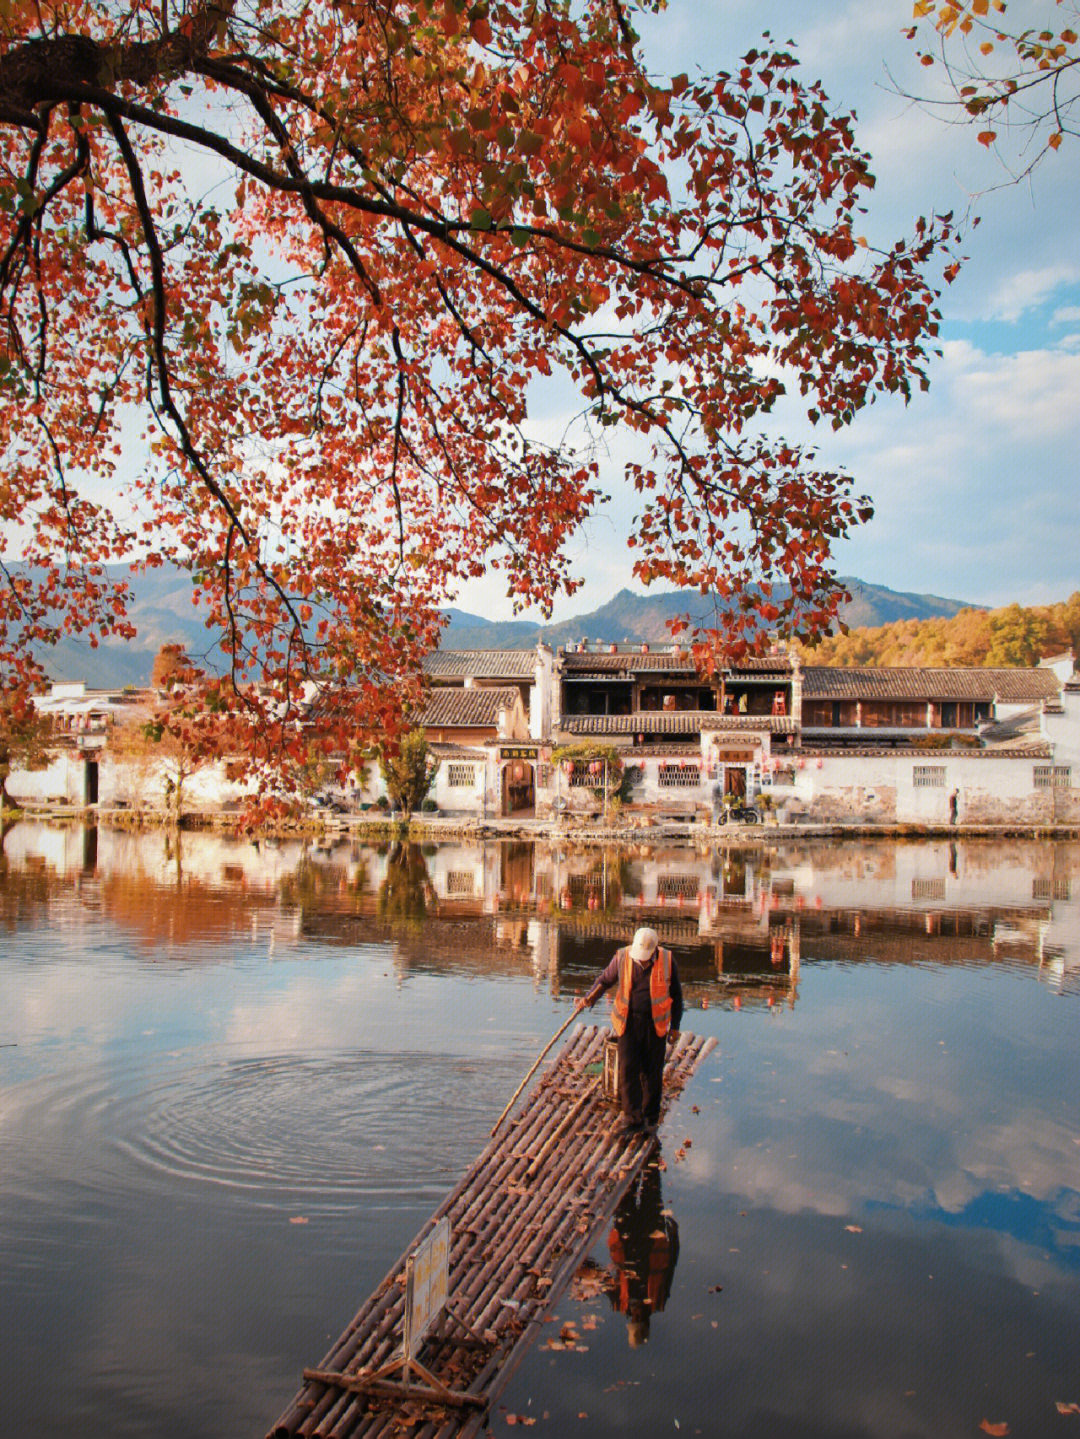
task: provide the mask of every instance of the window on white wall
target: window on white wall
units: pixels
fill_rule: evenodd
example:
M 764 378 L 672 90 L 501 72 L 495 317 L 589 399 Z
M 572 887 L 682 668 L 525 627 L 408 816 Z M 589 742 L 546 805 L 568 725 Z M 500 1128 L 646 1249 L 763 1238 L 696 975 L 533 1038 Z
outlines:
M 1033 776 L 1033 781 L 1035 789 L 1072 788 L 1071 766 L 1059 766 L 1041 765 L 1034 767 Z
M 1067 877 L 1035 877 L 1032 883 L 1032 899 L 1038 901 L 1067 901 L 1071 899 L 1071 880 Z
M 697 764 L 660 764 L 659 769 L 659 787 L 674 788 L 681 788 L 698 787 L 701 782 L 701 774 Z
M 945 788 L 945 766 L 936 765 L 914 765 L 913 770 L 913 788 Z
M 447 784 L 449 788 L 472 788 L 475 784 L 476 766 L 472 764 L 458 763 L 448 763 L 447 768 Z
M 697 876 L 691 875 L 667 875 L 658 875 L 657 882 L 657 895 L 662 896 L 665 900 L 688 901 L 696 901 L 700 887 Z

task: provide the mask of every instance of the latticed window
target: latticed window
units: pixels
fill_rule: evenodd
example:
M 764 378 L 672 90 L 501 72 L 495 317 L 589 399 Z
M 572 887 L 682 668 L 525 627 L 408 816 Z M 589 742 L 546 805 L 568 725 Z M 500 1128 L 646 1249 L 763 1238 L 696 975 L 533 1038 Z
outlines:
M 472 788 L 475 784 L 476 766 L 472 764 L 459 762 L 447 764 L 447 785 L 451 788 Z
M 604 768 L 602 763 L 599 773 L 592 773 L 578 764 L 569 778 L 570 787 L 583 787 L 597 789 L 603 789 L 604 783 Z M 614 780 L 614 774 L 609 768 L 608 777 L 609 786 L 613 788 Z
M 946 896 L 946 884 L 944 878 L 912 878 L 912 900 L 944 900 Z
M 934 765 L 914 765 L 913 770 L 913 788 L 945 788 L 945 766 Z
M 1038 789 L 1071 788 L 1071 766 L 1053 766 L 1034 766 L 1034 787 Z
M 669 788 L 684 788 L 699 787 L 701 780 L 701 775 L 697 764 L 660 764 L 658 780 L 660 787 Z
M 657 882 L 657 895 L 669 900 L 682 900 L 695 901 L 698 895 L 699 885 L 697 877 L 690 875 L 659 875 Z
M 448 895 L 459 896 L 470 896 L 474 894 L 474 874 L 470 871 L 459 871 L 449 870 L 446 875 L 446 891 Z
M 602 877 L 598 874 L 575 874 L 568 877 L 567 887 L 574 898 L 579 900 L 595 893 L 599 894 L 602 889 Z
M 1045 877 L 1035 877 L 1032 883 L 1032 899 L 1038 901 L 1067 901 L 1071 899 L 1071 883 L 1068 877 L 1051 878 Z

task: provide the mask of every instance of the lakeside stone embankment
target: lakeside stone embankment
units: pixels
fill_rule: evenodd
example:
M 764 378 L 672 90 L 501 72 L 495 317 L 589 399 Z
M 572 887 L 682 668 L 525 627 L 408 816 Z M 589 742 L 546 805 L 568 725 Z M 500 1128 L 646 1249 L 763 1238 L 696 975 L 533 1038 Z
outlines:
M 771 817 L 759 823 L 713 823 L 698 821 L 645 821 L 633 814 L 608 823 L 577 816 L 551 819 L 443 817 L 420 813 L 405 818 L 313 813 L 249 826 L 237 812 L 184 814 L 179 827 L 183 830 L 205 830 L 256 837 L 305 837 L 317 840 L 350 839 L 379 841 L 408 839 L 420 842 L 515 839 L 586 845 L 637 844 L 661 839 L 690 844 L 767 844 L 783 839 L 870 837 L 924 839 L 987 837 L 1045 839 L 1080 838 L 1080 825 L 1060 822 L 1034 824 L 1019 819 L 1015 822 L 938 824 L 888 823 L 851 817 L 844 820 L 815 821 L 804 817 L 797 823 L 782 823 Z M 161 810 L 43 805 L 3 811 L 4 824 L 30 819 L 57 824 L 101 825 L 134 831 L 176 826 Z

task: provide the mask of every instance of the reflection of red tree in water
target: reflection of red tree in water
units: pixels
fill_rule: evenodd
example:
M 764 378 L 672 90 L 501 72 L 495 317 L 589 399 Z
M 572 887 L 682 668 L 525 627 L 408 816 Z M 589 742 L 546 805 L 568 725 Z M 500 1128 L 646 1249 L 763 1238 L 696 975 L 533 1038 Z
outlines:
M 655 1164 L 649 1164 L 636 1180 L 616 1211 L 607 1244 L 614 1269 L 608 1293 L 613 1309 L 626 1315 L 629 1345 L 636 1348 L 647 1340 L 651 1315 L 663 1310 L 669 1297 L 678 1256 L 678 1227 L 672 1216 L 663 1212 L 660 1173 Z

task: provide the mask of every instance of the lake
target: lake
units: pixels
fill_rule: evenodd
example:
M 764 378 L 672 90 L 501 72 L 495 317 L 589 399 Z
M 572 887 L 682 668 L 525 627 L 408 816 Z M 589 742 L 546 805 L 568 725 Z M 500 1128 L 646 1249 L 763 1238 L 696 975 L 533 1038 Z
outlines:
M 145 834 L 20 823 L 6 831 L 0 870 L 0 1433 L 210 1439 L 261 1435 L 483 1145 L 506 1100 L 596 972 L 639 923 L 653 924 L 676 954 L 688 1002 L 683 1028 L 719 1041 L 662 1128 L 660 1156 L 624 1207 L 491 1412 L 491 1433 L 621 1435 L 830 1436 L 1080 1435 L 1080 846 L 1073 843 L 848 841 L 588 850 L 543 843 L 387 847 Z M 643 1317 L 634 1269 L 655 1279 Z

